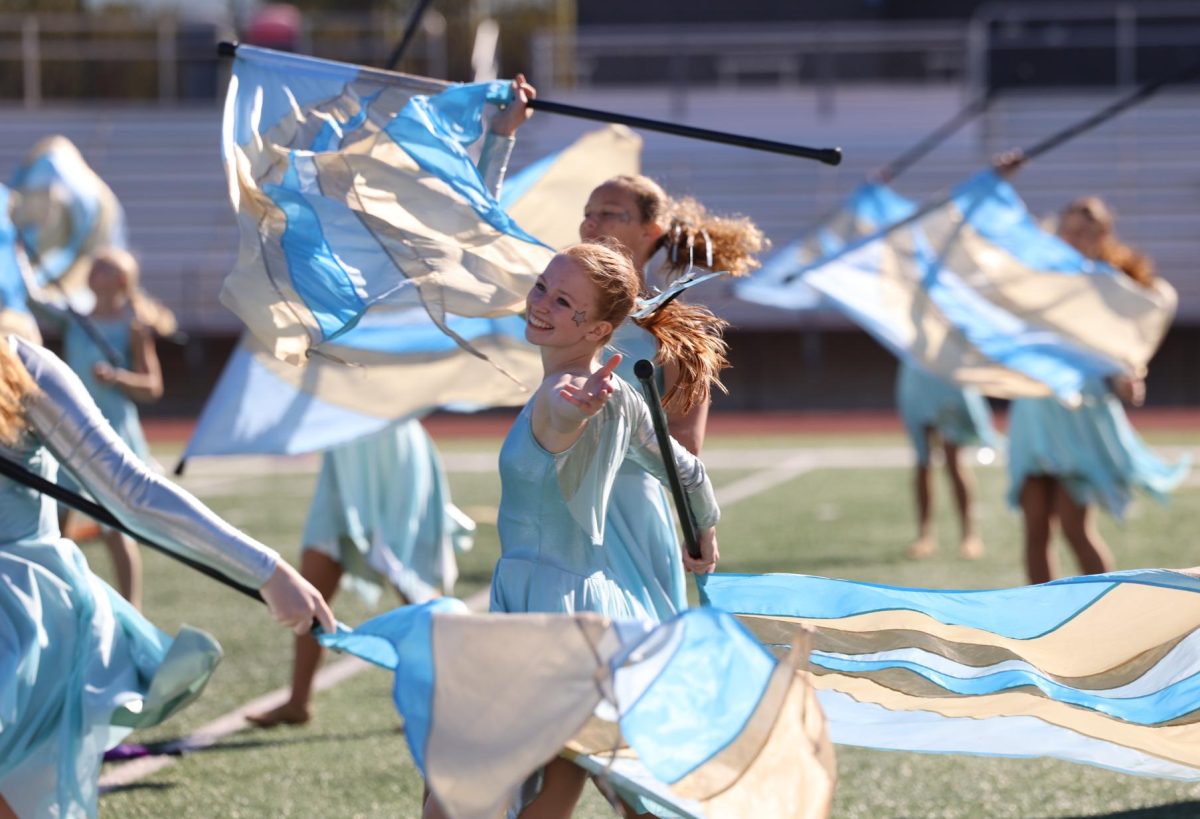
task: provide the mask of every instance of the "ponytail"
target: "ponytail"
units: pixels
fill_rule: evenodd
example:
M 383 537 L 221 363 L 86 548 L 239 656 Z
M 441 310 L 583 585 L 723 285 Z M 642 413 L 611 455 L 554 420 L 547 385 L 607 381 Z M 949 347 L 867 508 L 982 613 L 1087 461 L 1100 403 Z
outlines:
M 13 446 L 18 442 L 26 427 L 24 412 L 24 399 L 37 388 L 31 376 L 14 353 L 7 339 L 0 337 L 0 445 Z
M 675 382 L 663 397 L 663 407 L 672 412 L 686 413 L 696 406 L 708 402 L 713 386 L 727 393 L 720 379 L 720 371 L 729 366 L 723 333 L 728 324 L 705 307 L 673 300 L 662 306 L 644 318 L 634 320 L 638 325 L 652 334 L 658 343 L 658 357 L 662 365 L 676 368 L 678 376 Z
M 761 264 L 755 256 L 769 245 L 762 232 L 747 216 L 727 217 L 710 214 L 704 205 L 691 197 L 671 201 L 668 214 L 669 219 L 660 244 L 666 251 L 666 259 L 662 269 L 669 279 L 685 273 L 693 264 L 715 271 L 725 271 L 734 276 L 746 275 Z
M 1144 287 L 1152 286 L 1156 275 L 1153 262 L 1148 256 L 1125 244 L 1115 237 L 1110 235 L 1103 242 L 1100 258 L 1115 269 L 1123 272 L 1138 284 Z

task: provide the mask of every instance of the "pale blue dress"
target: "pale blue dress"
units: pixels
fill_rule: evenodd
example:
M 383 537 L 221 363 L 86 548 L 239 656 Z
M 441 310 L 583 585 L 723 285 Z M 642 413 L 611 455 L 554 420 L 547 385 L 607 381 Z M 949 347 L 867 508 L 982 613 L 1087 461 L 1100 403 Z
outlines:
M 896 402 L 907 433 L 916 452 L 918 465 L 929 466 L 931 454 L 925 430 L 932 428 L 944 442 L 957 446 L 975 445 L 998 448 L 1000 437 L 993 424 L 991 411 L 985 398 L 976 390 L 955 385 L 905 361 L 901 361 L 896 384 Z
M 317 486 L 304 529 L 303 544 L 336 560 L 344 569 L 344 582 L 373 604 L 378 599 L 384 581 L 400 591 L 411 603 L 421 603 L 452 590 L 457 574 L 455 552 L 470 548 L 473 529 L 471 522 L 451 504 L 449 490 L 439 455 L 424 427 L 414 419 L 324 451 Z
M 646 404 L 631 385 L 617 377 L 613 395 L 572 446 L 559 454 L 547 452 L 535 439 L 531 423 L 533 400 L 521 411 L 499 453 L 502 494 L 497 523 L 502 554 L 493 573 L 490 610 L 497 612 L 598 612 L 611 617 L 658 621 L 659 613 L 642 577 L 627 566 L 628 553 L 613 547 L 609 535 L 611 504 L 621 465 L 630 464 L 665 482 L 667 477 Z M 715 526 L 720 513 L 702 463 L 675 442 L 672 451 L 684 489 L 691 500 L 698 528 Z
M 90 571 L 83 555 L 73 543 L 60 537 L 54 500 L 0 476 L 0 793 L 20 817 L 95 816 L 98 778 L 103 752 L 133 729 L 155 725 L 198 696 L 220 657 L 220 648 L 209 635 L 185 627 L 174 640 L 160 631 Z M 27 400 L 28 429 L 14 446 L 0 446 L 0 455 L 51 481 L 60 469 L 54 453 L 69 458 L 78 480 L 128 526 L 245 584 L 260 587 L 274 570 L 278 556 L 220 521 L 192 498 L 148 471 L 109 429 L 79 381 L 62 362 L 43 349 L 11 337 L 6 341 L 33 377 L 40 391 Z
M 141 425 L 137 406 L 119 387 L 98 382 L 93 373 L 94 365 L 101 362 L 110 363 L 101 349 L 76 320 L 67 320 L 64 326 L 63 347 L 64 359 L 81 380 L 106 420 L 126 445 L 146 463 L 151 463 L 150 451 Z M 91 324 L 118 355 L 117 367 L 128 370 L 133 368 L 131 350 L 132 316 L 107 319 L 88 318 Z
M 668 495 L 662 484 L 651 474 L 634 463 L 626 462 L 621 465 L 613 488 L 608 510 L 605 546 L 610 551 L 613 568 L 627 587 L 639 587 L 648 609 L 658 621 L 666 621 L 688 606 L 685 574 L 679 538 Z M 641 386 L 634 373 L 634 365 L 641 359 L 656 361 L 659 346 L 653 335 L 632 321 L 626 321 L 618 327 L 609 343 L 609 352 L 620 352 L 623 357 L 616 373 L 641 394 Z M 662 371 L 656 369 L 658 390 L 663 391 Z
M 1165 502 L 1170 492 L 1182 482 L 1190 470 L 1190 459 L 1186 457 L 1173 465 L 1165 463 L 1148 448 L 1132 426 L 1119 399 L 1102 383 L 1091 383 L 1078 409 L 1070 409 L 1053 398 L 1021 399 L 1013 401 L 1009 412 L 1008 501 L 1014 508 L 1019 506 L 1021 489 L 1029 477 L 1052 476 L 1062 483 L 1076 503 L 1083 505 L 1099 504 L 1117 519 L 1122 519 L 1135 489 L 1141 489 L 1159 502 Z

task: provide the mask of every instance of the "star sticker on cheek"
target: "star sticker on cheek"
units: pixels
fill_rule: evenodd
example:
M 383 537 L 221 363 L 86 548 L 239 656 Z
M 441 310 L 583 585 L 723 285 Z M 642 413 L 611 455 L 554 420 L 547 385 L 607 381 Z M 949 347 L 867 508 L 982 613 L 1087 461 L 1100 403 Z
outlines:
M 581 326 L 586 320 L 586 311 L 578 310 L 580 311 L 574 311 L 573 318 L 574 323 L 578 326 Z

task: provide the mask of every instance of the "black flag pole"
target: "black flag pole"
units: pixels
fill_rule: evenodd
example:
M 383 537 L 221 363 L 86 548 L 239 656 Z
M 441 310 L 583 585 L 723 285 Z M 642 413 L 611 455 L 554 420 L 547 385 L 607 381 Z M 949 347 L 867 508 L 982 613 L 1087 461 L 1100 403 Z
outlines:
M 833 166 L 840 164 L 842 157 L 841 148 L 818 148 L 785 143 L 636 116 L 588 108 L 538 98 L 529 101 L 528 105 L 533 109 L 566 116 L 627 126 L 705 141 L 814 160 Z M 238 43 L 224 41 L 217 44 L 217 51 L 220 56 L 235 57 Z
M 1129 109 L 1147 100 L 1164 87 L 1200 77 L 1200 61 L 1195 61 L 1179 71 L 1147 83 L 1078 121 L 1047 136 L 1027 148 L 1014 152 L 1021 164 L 1028 162 L 1103 124 Z M 872 240 L 912 224 L 953 199 L 953 192 L 946 192 L 923 204 L 906 217 L 888 225 L 866 239 Z M 837 258 L 862 245 L 862 240 L 847 245 L 821 260 L 825 262 Z M 783 283 L 790 283 L 801 277 L 805 269 L 791 274 L 783 279 Z
M 402 37 L 392 52 L 385 66 L 389 70 L 395 70 L 406 52 L 432 0 L 419 0 L 410 12 Z
M 984 93 L 959 110 L 948 120 L 918 142 L 874 172 L 874 175 L 885 182 L 891 181 L 930 153 L 950 137 L 985 111 L 994 99 L 994 94 L 990 91 Z
M 14 481 L 29 487 L 87 515 L 103 525 L 120 531 L 152 549 L 168 556 L 248 597 L 265 602 L 259 590 L 240 583 L 209 566 L 175 552 L 162 545 L 135 532 L 123 523 L 108 510 L 91 500 L 48 480 L 5 457 L 0 456 L 0 473 Z
M 667 423 L 655 380 L 655 368 L 653 363 L 645 358 L 635 362 L 634 372 L 642 387 L 650 413 L 656 437 L 663 459 L 678 516 L 683 530 L 685 545 L 690 556 L 694 559 L 701 559 L 701 553 L 696 525 L 688 499 L 683 489 L 673 455 L 673 450 L 667 427 Z

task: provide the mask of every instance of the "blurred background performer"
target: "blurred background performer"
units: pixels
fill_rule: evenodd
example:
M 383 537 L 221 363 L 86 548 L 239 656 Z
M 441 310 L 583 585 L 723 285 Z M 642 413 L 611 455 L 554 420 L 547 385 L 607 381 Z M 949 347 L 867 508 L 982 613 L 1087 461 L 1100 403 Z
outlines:
M 1093 507 L 1099 503 L 1117 519 L 1122 519 L 1136 487 L 1162 502 L 1188 473 L 1188 464 L 1166 465 L 1146 447 L 1127 418 L 1121 401 L 1140 406 L 1145 398 L 1144 372 L 1137 371 L 1089 385 L 1078 408 L 1069 408 L 1053 398 L 1015 399 L 1010 412 L 1009 471 L 1009 502 L 1020 506 L 1024 519 L 1025 563 L 1030 583 L 1049 582 L 1058 573 L 1050 543 L 1055 526 L 1060 527 L 1084 574 L 1108 572 L 1116 566 L 1111 551 L 1095 526 Z M 1157 280 L 1151 260 L 1121 242 L 1115 234 L 1112 214 L 1100 199 L 1087 196 L 1070 203 L 1061 214 L 1057 234 L 1086 258 L 1107 263 L 1140 287 L 1155 288 Z M 1021 159 L 1010 156 L 1000 162 L 1001 170 L 1010 174 Z
M 83 320 L 56 306 L 30 281 L 32 301 L 40 315 L 58 325 L 63 335 L 64 358 L 80 378 L 107 421 L 122 440 L 144 463 L 154 465 L 140 422 L 137 404 L 158 401 L 163 395 L 163 377 L 155 345 L 155 335 L 170 336 L 177 329 L 173 313 L 141 289 L 139 264 L 128 251 L 114 247 L 100 248 L 93 257 L 87 283 L 94 296 L 94 308 Z M 101 526 L 98 532 L 113 560 L 119 592 L 137 608 L 142 607 L 141 557 L 136 543 L 121 532 Z M 78 526 L 79 514 L 65 509 L 61 528 L 75 539 L 87 538 L 93 530 Z M 62 483 L 69 489 L 79 489 L 66 473 Z M 115 364 L 108 359 L 114 352 L 118 359 Z M 105 345 L 92 336 L 99 334 Z
M 405 603 L 419 603 L 451 591 L 457 574 L 454 550 L 469 548 L 474 524 L 452 505 L 443 466 L 432 440 L 415 418 L 323 452 L 316 490 L 302 536 L 301 573 L 330 601 L 347 574 L 362 591 L 385 578 Z M 514 132 L 533 114 L 525 103 L 537 93 L 521 74 L 513 80 L 514 102 L 491 116 L 477 167 L 492 195 L 498 198 L 515 141 Z M 259 727 L 307 723 L 312 717 L 312 685 L 324 651 L 314 638 L 305 635 L 297 636 L 290 698 L 278 708 L 246 718 Z
M 976 390 L 955 385 L 931 374 L 901 358 L 896 385 L 896 401 L 905 428 L 916 454 L 914 481 L 918 529 L 917 540 L 907 549 L 907 556 L 914 559 L 927 558 L 935 553 L 937 545 L 933 522 L 933 506 L 931 461 L 935 443 L 940 442 L 947 473 L 950 479 L 960 526 L 959 555 L 967 559 L 979 559 L 985 549 L 976 528 L 973 511 L 974 478 L 961 456 L 961 447 L 973 445 L 996 449 L 998 438 L 986 399 Z

